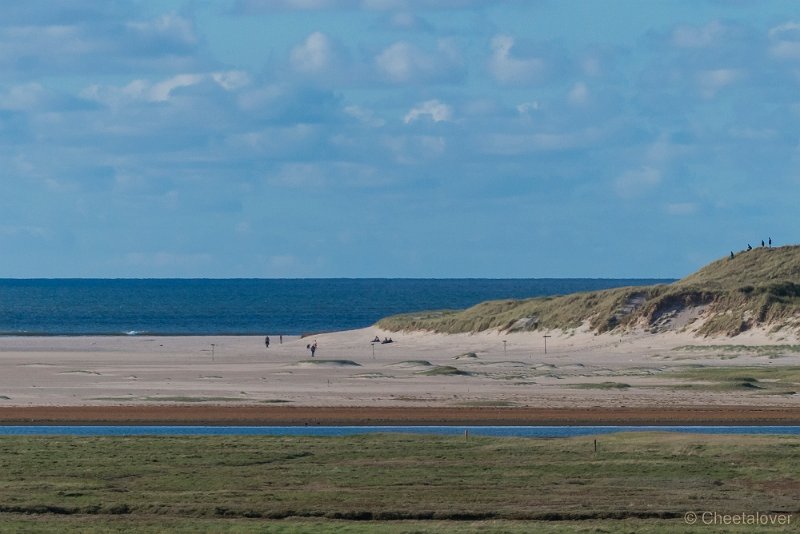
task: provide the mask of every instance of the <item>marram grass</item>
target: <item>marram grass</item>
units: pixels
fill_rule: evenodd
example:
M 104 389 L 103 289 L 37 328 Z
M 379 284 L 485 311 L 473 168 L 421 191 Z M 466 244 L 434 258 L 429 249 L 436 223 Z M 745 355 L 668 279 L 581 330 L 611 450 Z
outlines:
M 659 330 L 665 321 L 679 312 L 691 308 L 703 310 L 706 319 L 698 329 L 700 335 L 734 335 L 756 326 L 765 326 L 775 330 L 785 329 L 795 331 L 800 327 L 800 246 L 761 248 L 739 253 L 732 259 L 726 257 L 673 284 L 620 288 L 561 296 L 484 302 L 465 310 L 448 310 L 409 313 L 385 318 L 378 322 L 379 327 L 392 331 L 424 330 L 445 333 L 462 333 L 495 330 L 507 331 L 544 329 L 569 331 L 588 323 L 591 329 L 598 332 L 621 330 L 635 326 Z

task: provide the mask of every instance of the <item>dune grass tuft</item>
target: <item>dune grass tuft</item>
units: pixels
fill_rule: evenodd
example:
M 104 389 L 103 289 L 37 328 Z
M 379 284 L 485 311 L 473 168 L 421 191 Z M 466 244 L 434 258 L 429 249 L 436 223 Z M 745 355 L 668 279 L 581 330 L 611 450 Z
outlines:
M 432 368 L 418 373 L 417 374 L 428 376 L 463 376 L 470 375 L 470 372 L 464 371 L 452 366 L 436 366 Z

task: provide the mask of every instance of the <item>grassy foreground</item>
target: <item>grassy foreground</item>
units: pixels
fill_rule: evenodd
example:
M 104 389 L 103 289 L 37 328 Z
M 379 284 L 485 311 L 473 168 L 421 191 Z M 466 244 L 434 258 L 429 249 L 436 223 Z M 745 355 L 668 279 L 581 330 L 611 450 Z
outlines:
M 683 515 L 688 512 L 792 514 L 790 526 L 757 526 L 757 532 L 795 532 L 800 519 L 800 439 L 793 437 L 739 436 L 707 436 L 653 433 L 599 436 L 596 454 L 592 438 L 526 439 L 392 435 L 368 435 L 338 438 L 294 437 L 0 437 L 0 523 L 5 531 L 148 532 L 598 532 L 722 532 L 753 532 L 754 526 L 687 525 Z

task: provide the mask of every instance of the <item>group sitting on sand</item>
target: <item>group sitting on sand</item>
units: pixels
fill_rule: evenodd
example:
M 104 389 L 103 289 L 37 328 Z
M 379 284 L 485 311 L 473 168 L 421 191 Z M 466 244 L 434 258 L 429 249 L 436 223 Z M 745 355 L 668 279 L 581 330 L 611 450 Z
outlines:
M 393 343 L 393 341 L 391 338 L 385 337 L 382 341 L 378 336 L 374 336 L 376 337 L 372 340 L 372 343 L 379 343 L 384 344 Z

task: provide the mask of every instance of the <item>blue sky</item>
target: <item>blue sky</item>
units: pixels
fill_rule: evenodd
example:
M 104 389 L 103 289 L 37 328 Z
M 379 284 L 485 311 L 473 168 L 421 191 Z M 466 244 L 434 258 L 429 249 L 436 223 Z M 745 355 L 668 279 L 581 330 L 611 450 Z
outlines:
M 0 5 L 0 277 L 682 277 L 712 260 L 771 236 L 778 245 L 796 242 L 800 177 L 800 13 L 795 2 L 732 0 L 613 1 L 493 0 L 121 0 L 31 0 Z

